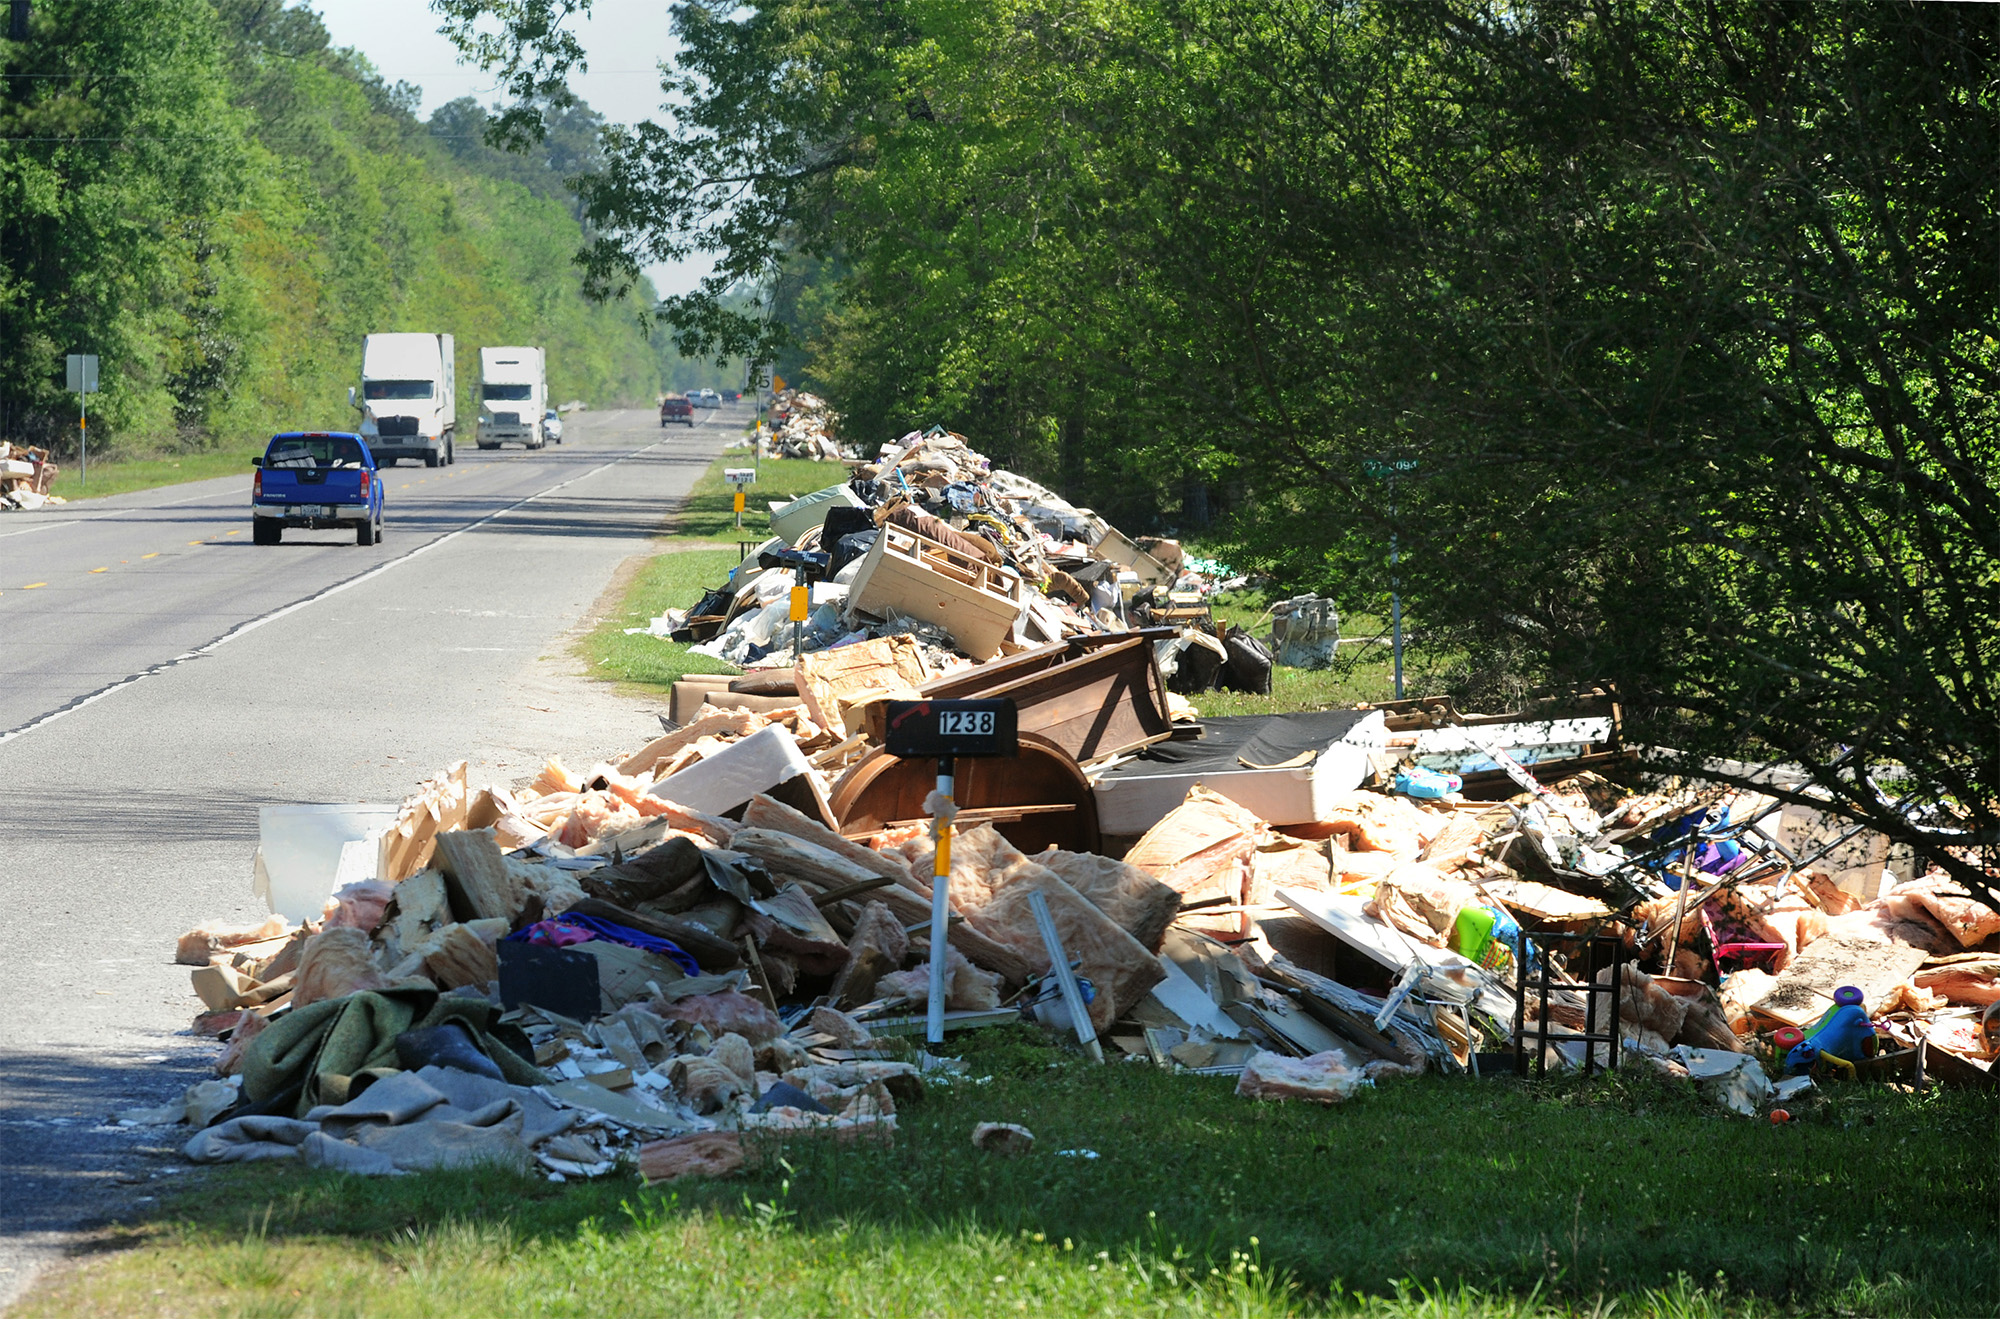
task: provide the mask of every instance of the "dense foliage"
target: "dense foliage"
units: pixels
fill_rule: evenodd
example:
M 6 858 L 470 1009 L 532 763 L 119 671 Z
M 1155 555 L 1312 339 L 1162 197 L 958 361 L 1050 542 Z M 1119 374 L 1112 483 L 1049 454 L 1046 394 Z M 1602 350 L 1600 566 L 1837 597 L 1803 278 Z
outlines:
M 160 449 L 239 441 L 276 427 L 350 425 L 345 388 L 357 380 L 361 337 L 371 331 L 425 329 L 456 335 L 462 412 L 469 409 L 481 344 L 530 342 L 547 346 L 553 395 L 604 404 L 651 398 L 662 363 L 641 329 L 640 303 L 598 304 L 584 298 L 573 258 L 583 236 L 565 178 L 593 167 L 600 119 L 581 106 L 551 114 L 549 145 L 521 157 L 485 145 L 486 113 L 470 101 L 444 106 L 425 124 L 414 117 L 412 88 L 388 88 L 354 53 L 334 49 L 315 14 L 271 0 L 48 0 L 34 6 L 29 39 L 0 45 L 0 437 L 74 445 L 77 401 L 63 390 L 65 353 L 98 353 L 104 393 L 92 402 L 92 448 Z
M 714 280 L 664 308 L 683 348 L 774 353 L 831 396 L 863 437 L 946 419 L 999 459 L 1055 480 L 1120 521 L 1202 534 L 1289 586 L 1379 601 L 1393 534 L 1405 594 L 1469 699 L 1507 699 L 1528 685 L 1611 679 L 1621 684 L 1637 739 L 1684 754 L 1796 762 L 1842 805 L 1972 875 L 1946 844 L 2000 846 L 2000 226 L 2000 10 L 1957 4 L 1802 5 L 1751 0 L 887 0 L 684 0 L 662 121 L 608 137 L 606 169 L 584 187 L 594 287 L 624 290 L 644 261 L 704 250 L 718 258 Z M 550 0 L 437 0 L 437 7 L 523 98 L 559 98 L 572 47 Z M 746 279 L 769 290 L 761 315 L 732 312 L 721 295 Z M 1891 807 L 1905 793 L 1951 805 L 1915 826 Z M 469 34 L 482 14 L 503 20 L 483 45 Z

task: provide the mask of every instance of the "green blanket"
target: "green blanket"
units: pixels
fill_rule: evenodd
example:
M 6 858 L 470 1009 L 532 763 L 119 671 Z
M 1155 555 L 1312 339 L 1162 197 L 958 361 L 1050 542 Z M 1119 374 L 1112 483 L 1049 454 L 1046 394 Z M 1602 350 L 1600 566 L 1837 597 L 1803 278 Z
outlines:
M 274 1020 L 253 1040 L 242 1061 L 243 1094 L 251 1103 L 264 1104 L 302 1082 L 304 1087 L 292 1111 L 300 1117 L 317 1105 L 346 1103 L 375 1078 L 398 1069 L 394 1041 L 403 1032 L 455 1022 L 465 1026 L 482 1052 L 494 1061 L 509 1084 L 544 1085 L 550 1078 L 524 1058 L 528 1042 L 516 1028 L 497 1022 L 500 1009 L 484 998 L 440 994 L 427 984 L 357 993 L 291 1010 Z

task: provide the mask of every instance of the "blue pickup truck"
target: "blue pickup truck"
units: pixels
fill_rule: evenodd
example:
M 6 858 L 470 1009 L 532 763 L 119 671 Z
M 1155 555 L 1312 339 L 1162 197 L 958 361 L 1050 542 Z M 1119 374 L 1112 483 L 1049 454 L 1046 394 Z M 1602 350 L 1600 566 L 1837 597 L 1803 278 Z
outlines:
M 308 529 L 354 527 L 358 546 L 373 545 L 383 537 L 384 493 L 375 460 L 360 435 L 336 432 L 291 432 L 274 435 L 263 457 L 256 459 L 252 493 L 253 539 L 257 545 L 278 545 L 285 528 Z

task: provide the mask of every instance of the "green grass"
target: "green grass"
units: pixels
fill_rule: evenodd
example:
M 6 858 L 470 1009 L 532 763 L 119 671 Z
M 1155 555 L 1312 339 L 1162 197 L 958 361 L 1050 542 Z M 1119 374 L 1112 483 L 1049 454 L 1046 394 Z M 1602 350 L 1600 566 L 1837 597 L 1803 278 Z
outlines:
M 686 645 L 644 635 L 626 635 L 625 628 L 643 626 L 669 609 L 689 609 L 706 590 L 719 586 L 738 561 L 736 549 L 709 548 L 742 540 L 761 542 L 770 536 L 768 506 L 845 481 L 846 469 L 840 465 L 796 460 L 764 460 L 758 483 L 748 488 L 743 531 L 737 532 L 732 503 L 733 488 L 723 480 L 724 469 L 748 465 L 747 451 L 721 456 L 697 482 L 662 543 L 662 551 L 635 576 L 617 609 L 578 642 L 578 652 L 596 676 L 647 690 L 663 690 L 688 673 L 734 673 L 734 667 L 690 652 Z
M 1394 662 L 1389 645 L 1366 644 L 1366 639 L 1388 636 L 1388 619 L 1358 614 L 1341 617 L 1341 634 L 1355 643 L 1342 645 L 1331 669 L 1306 670 L 1280 666 L 1273 671 L 1273 692 L 1267 697 L 1227 691 L 1207 692 L 1190 698 L 1205 716 L 1249 715 L 1332 708 L 1384 701 L 1394 698 Z M 1218 626 L 1240 625 L 1262 641 L 1272 629 L 1268 606 L 1295 593 L 1282 590 L 1249 588 L 1214 596 L 1210 606 Z M 1431 657 L 1418 648 L 1405 645 L 1406 693 L 1421 695 L 1436 689 L 1427 677 L 1432 667 Z
M 175 455 L 117 458 L 104 462 L 95 457 L 91 460 L 87 489 L 83 482 L 80 464 L 73 459 L 62 464 L 51 493 L 73 501 L 232 475 L 247 475 L 251 469 L 251 459 L 265 451 L 265 441 L 249 444 Z
M 746 502 L 743 532 L 736 531 L 732 502 L 734 488 L 724 481 L 724 469 L 751 466 L 747 450 L 724 454 L 702 476 L 675 517 L 671 539 L 733 543 L 738 540 L 762 540 L 770 537 L 768 506 L 846 482 L 850 473 L 843 464 L 784 459 L 767 459 L 762 462 L 757 483 L 745 488 Z
M 508 1314 L 1235 1314 L 1516 1315 L 1991 1314 L 2000 1302 L 2000 1194 L 1991 1139 L 2000 1105 L 1989 1095 L 1847 1087 L 1802 1106 L 1786 1127 L 1731 1117 L 1681 1088 L 1638 1077 L 1533 1084 L 1432 1078 L 1388 1083 L 1335 1108 L 1237 1100 L 1227 1080 L 1172 1076 L 1140 1064 L 1089 1065 L 1058 1053 L 1039 1033 L 1016 1027 L 957 1037 L 989 1084 L 961 1083 L 902 1106 L 894 1150 L 794 1141 L 782 1166 L 744 1178 L 646 1191 L 626 1174 L 567 1188 L 487 1170 L 372 1181 L 274 1164 L 204 1173 L 149 1219 L 21 1305 L 19 1316 L 178 1314 L 437 1316 Z M 967 1138 L 978 1120 L 1021 1121 L 1037 1134 L 1035 1149 L 1016 1161 L 978 1153 Z
M 706 656 L 689 653 L 689 646 L 649 635 L 628 635 L 623 629 L 643 626 L 670 608 L 687 609 L 707 590 L 719 585 L 738 561 L 737 550 L 688 548 L 662 552 L 649 561 L 632 582 L 618 611 L 581 640 L 579 650 L 596 676 L 650 689 L 666 689 L 687 673 L 735 673 L 736 668 Z

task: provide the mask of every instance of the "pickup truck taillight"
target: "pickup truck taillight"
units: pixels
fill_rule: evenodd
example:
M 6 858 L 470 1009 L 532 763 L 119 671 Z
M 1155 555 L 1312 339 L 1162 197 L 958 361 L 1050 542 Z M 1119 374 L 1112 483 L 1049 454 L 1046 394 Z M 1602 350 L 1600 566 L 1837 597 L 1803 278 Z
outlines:
M 371 486 L 371 473 L 364 468 L 360 474 L 360 493 L 364 501 L 369 498 Z
M 257 469 L 253 475 L 253 499 L 262 497 L 263 473 L 262 469 Z

